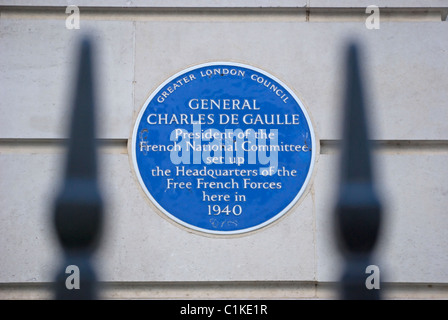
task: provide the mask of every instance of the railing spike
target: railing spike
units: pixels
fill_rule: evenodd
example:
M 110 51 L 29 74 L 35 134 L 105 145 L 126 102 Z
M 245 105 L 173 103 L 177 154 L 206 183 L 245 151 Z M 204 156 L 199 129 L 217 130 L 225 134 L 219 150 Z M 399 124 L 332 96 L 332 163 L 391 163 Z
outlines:
M 338 241 L 346 262 L 344 273 L 341 280 L 342 288 L 342 299 L 379 299 L 379 291 L 374 289 L 369 290 L 365 285 L 366 277 L 366 268 L 370 265 L 371 254 L 376 242 L 380 226 L 381 214 L 380 203 L 374 188 L 371 164 L 371 147 L 369 139 L 367 122 L 357 47 L 353 44 L 348 48 L 346 94 L 345 98 L 343 132 L 340 185 L 335 212 Z
M 65 260 L 56 280 L 56 299 L 95 299 L 97 295 L 95 289 L 96 276 L 90 261 L 90 257 L 98 242 L 101 230 L 102 220 L 102 200 L 97 180 L 95 125 L 94 110 L 95 112 L 94 79 L 92 60 L 92 45 L 90 40 L 86 38 L 82 41 L 81 46 L 75 95 L 73 107 L 65 175 L 65 179 L 55 205 L 54 222 L 57 234 L 65 254 Z M 66 272 L 67 266 L 74 266 L 79 269 L 80 288 L 67 288 L 66 281 L 69 276 Z
M 79 65 L 77 77 L 76 90 L 74 100 L 73 111 L 70 135 L 70 143 L 68 153 L 68 159 L 66 171 L 67 178 L 85 178 L 92 181 L 96 181 L 97 170 L 96 165 L 95 130 L 94 115 L 95 107 L 93 69 L 92 68 L 92 43 L 85 37 L 81 42 Z

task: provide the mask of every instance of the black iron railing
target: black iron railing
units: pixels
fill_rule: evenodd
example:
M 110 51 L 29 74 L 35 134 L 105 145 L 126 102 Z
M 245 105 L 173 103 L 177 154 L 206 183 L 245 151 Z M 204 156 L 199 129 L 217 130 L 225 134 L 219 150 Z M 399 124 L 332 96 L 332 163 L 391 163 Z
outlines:
M 94 75 L 92 57 L 92 45 L 90 40 L 86 39 L 81 42 L 80 55 L 70 134 L 68 145 L 65 179 L 55 205 L 54 222 L 57 234 L 65 254 L 61 270 L 57 276 L 55 290 L 57 299 L 93 299 L 97 298 L 96 285 L 96 275 L 91 263 L 91 256 L 98 243 L 101 232 L 103 214 L 102 209 L 102 199 L 97 180 L 97 152 L 95 134 L 95 118 Z M 82 272 L 82 276 L 76 273 Z
M 55 206 L 54 222 L 60 242 L 65 254 L 61 268 L 55 282 L 55 299 L 97 299 L 96 274 L 91 262 L 91 258 L 100 237 L 103 217 L 101 196 L 97 180 L 97 164 L 95 132 L 95 116 L 94 77 L 91 42 L 85 39 L 81 45 L 77 84 L 74 101 L 65 178 Z M 366 286 L 366 268 L 371 262 L 371 256 L 379 231 L 381 216 L 381 207 L 374 188 L 371 164 L 371 156 L 357 48 L 352 44 L 348 51 L 346 96 L 344 101 L 345 113 L 339 192 L 335 212 L 338 241 L 345 260 L 345 267 L 341 282 L 341 299 L 380 299 L 379 290 L 369 290 Z M 76 272 L 77 267 L 82 274 L 78 283 L 69 283 L 76 277 L 70 278 L 70 274 Z
M 358 51 L 356 45 L 349 45 L 347 57 L 347 79 L 344 106 L 344 115 L 340 180 L 337 202 L 335 210 L 338 241 L 341 251 L 345 259 L 344 271 L 341 280 L 341 299 L 379 299 L 379 290 L 366 287 L 366 269 L 371 263 L 371 257 L 379 232 L 381 217 L 381 206 L 373 182 L 371 154 L 371 145 L 368 135 L 368 126 L 359 64 Z

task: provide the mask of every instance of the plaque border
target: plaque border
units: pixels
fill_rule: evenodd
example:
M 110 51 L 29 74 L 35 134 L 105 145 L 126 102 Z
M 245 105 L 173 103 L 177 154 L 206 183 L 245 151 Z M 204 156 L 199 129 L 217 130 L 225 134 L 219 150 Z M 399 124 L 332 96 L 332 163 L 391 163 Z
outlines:
M 193 65 L 176 73 L 165 80 L 155 89 L 151 93 L 142 106 L 134 123 L 129 143 L 131 152 L 127 152 L 131 159 L 133 171 L 138 181 L 139 186 L 155 208 L 157 213 L 168 221 L 185 230 L 207 236 L 237 236 L 246 235 L 264 228 L 273 224 L 285 216 L 294 206 L 299 204 L 304 197 L 309 191 L 313 177 L 315 172 L 314 168 L 317 161 L 317 157 L 320 146 L 317 145 L 318 140 L 314 131 L 314 126 L 308 111 L 303 102 L 294 92 L 289 86 L 272 74 L 262 69 L 245 63 L 225 61 L 212 61 Z M 268 220 L 262 223 L 252 227 L 239 230 L 225 231 L 213 230 L 201 228 L 183 221 L 167 211 L 161 206 L 148 190 L 140 174 L 137 162 L 135 140 L 137 136 L 137 130 L 143 115 L 146 110 L 146 107 L 156 96 L 165 85 L 181 75 L 200 68 L 218 66 L 216 65 L 232 66 L 249 69 L 257 72 L 270 78 L 280 84 L 294 99 L 297 102 L 306 118 L 310 131 L 312 144 L 313 146 L 310 167 L 305 180 L 301 188 L 292 201 L 281 211 Z

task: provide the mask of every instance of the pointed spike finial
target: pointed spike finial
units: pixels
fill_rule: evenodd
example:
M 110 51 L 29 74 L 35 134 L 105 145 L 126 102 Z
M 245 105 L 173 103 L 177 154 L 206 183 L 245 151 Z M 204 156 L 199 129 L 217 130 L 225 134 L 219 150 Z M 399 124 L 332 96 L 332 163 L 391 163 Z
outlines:
M 92 69 L 92 46 L 91 41 L 87 38 L 83 38 L 81 44 L 79 63 L 73 109 L 73 114 L 71 124 L 69 147 L 69 153 L 66 171 L 67 177 L 87 178 L 94 181 L 97 173 L 96 162 L 95 135 L 95 120 L 94 116 L 95 106 L 93 70 Z
M 346 94 L 344 104 L 343 142 L 342 147 L 340 184 L 335 213 L 338 242 L 346 261 L 345 271 L 342 278 L 343 298 L 350 299 L 377 299 L 379 295 L 377 290 L 369 291 L 365 285 L 365 269 L 370 263 L 370 257 L 376 242 L 379 231 L 381 216 L 380 202 L 375 191 L 372 172 L 371 149 L 368 132 L 368 121 L 367 121 L 358 50 L 356 44 L 351 44 L 348 49 L 347 56 Z
M 81 43 L 75 93 L 73 100 L 72 117 L 68 147 L 65 177 L 61 190 L 56 200 L 54 216 L 54 223 L 58 237 L 65 254 L 62 270 L 58 275 L 56 281 L 56 299 L 92 299 L 96 297 L 95 288 L 96 276 L 90 261 L 90 257 L 99 241 L 102 226 L 103 204 L 97 180 L 97 164 L 95 130 L 95 112 L 94 77 L 92 55 L 92 45 L 90 40 L 85 38 Z M 80 290 L 70 290 L 67 286 L 66 280 L 68 276 L 65 271 L 68 266 L 78 268 L 81 274 L 80 279 Z
M 379 227 L 379 200 L 374 188 L 371 164 L 371 143 L 368 136 L 368 122 L 366 116 L 365 106 L 357 48 L 353 43 L 348 48 L 346 94 L 344 104 L 343 140 L 342 145 L 340 186 L 337 203 L 337 215 L 342 243 L 348 251 L 355 252 L 370 251 L 374 246 Z M 377 211 L 377 213 L 367 213 L 367 209 Z
M 365 105 L 363 87 L 361 79 L 361 74 L 358 49 L 355 44 L 350 44 L 348 49 L 347 60 L 347 79 L 345 97 L 345 112 L 343 138 L 343 156 L 341 178 L 346 181 L 362 183 L 370 183 L 372 179 L 370 155 L 370 142 L 368 136 L 368 123 L 366 117 Z

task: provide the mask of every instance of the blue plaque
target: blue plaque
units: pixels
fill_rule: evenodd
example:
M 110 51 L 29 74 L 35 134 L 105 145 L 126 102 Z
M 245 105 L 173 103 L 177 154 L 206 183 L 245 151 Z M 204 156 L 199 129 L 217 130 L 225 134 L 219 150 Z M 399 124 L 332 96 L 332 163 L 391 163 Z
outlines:
M 191 67 L 169 78 L 152 93 L 139 113 L 133 132 L 131 141 L 133 165 L 140 184 L 146 194 L 162 214 L 179 224 L 190 229 L 211 234 L 241 234 L 264 227 L 278 219 L 291 209 L 303 195 L 310 180 L 314 166 L 316 145 L 315 137 L 310 119 L 301 101 L 285 84 L 263 70 L 239 63 L 216 62 Z

